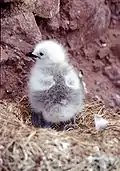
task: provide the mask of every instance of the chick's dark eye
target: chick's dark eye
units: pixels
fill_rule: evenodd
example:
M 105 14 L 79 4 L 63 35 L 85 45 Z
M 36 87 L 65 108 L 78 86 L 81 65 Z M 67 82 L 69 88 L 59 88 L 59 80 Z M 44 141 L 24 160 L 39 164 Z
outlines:
M 40 54 L 40 56 L 43 56 L 44 55 L 41 51 Z

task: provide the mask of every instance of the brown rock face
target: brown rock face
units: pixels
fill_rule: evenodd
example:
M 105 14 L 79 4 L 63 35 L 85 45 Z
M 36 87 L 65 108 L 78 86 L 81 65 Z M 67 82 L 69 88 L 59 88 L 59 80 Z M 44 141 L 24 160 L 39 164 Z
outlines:
M 1 24 L 1 40 L 7 44 L 11 44 L 10 45 L 15 47 L 15 50 L 17 47 L 21 50 L 26 48 L 23 42 L 25 41 L 26 42 L 30 44 L 34 44 L 40 40 L 41 40 L 41 34 L 37 26 L 36 22 L 32 13 L 25 13 L 11 17 L 2 19 Z
M 3 48 L 0 46 L 1 57 L 0 60 L 1 64 L 8 60 L 8 56 Z
M 59 9 L 60 1 L 58 0 L 48 0 L 50 1 L 46 0 L 41 0 L 43 1 L 36 1 L 35 4 L 35 9 L 32 11 L 36 13 L 36 15 L 37 15 L 44 18 L 51 18 L 56 15 L 59 11 Z
M 113 83 L 114 84 L 120 88 L 120 68 L 119 68 L 115 66 L 107 66 L 109 67 L 105 67 L 104 73 Z
M 9 10 L 9 15 L 15 15 L 21 13 L 21 11 L 24 12 L 32 12 L 36 15 L 43 18 L 51 18 L 57 14 L 59 12 L 60 0 L 43 0 L 37 1 L 39 0 L 16 0 L 12 3 L 9 3 L 7 7 Z M 2 8 L 2 15 L 5 17 L 4 13 L 6 12 L 5 8 L 4 11 Z M 6 2 L 5 0 L 4 2 Z
M 13 0 L 0 0 L 0 4 L 11 2 L 15 1 Z
M 105 0 L 105 3 L 108 4 L 108 5 L 110 9 L 112 14 L 111 19 L 111 26 L 114 27 L 116 25 L 118 25 L 119 29 L 120 27 L 120 0 Z
M 110 12 L 109 8 L 105 6 L 105 5 L 102 1 L 94 0 L 91 1 L 87 0 L 84 1 L 80 0 L 66 0 L 68 1 L 63 1 L 63 9 L 69 17 L 69 29 L 72 31 L 68 34 L 67 38 L 69 45 L 73 48 L 77 46 L 75 45 L 79 46 L 85 42 L 89 42 L 100 36 L 108 27 L 110 20 Z
M 27 78 L 27 73 L 29 70 L 30 66 L 32 63 L 32 59 L 25 57 L 25 54 L 29 52 L 33 47 L 33 45 L 37 42 L 41 40 L 41 34 L 39 30 L 35 21 L 34 16 L 32 13 L 25 13 L 12 17 L 2 19 L 1 26 L 1 39 L 2 55 L 2 59 L 1 64 L 2 62 L 1 73 L 1 91 L 2 91 L 0 99 L 1 99 L 7 96 L 11 98 L 18 97 L 18 99 L 22 96 L 25 91 L 25 87 Z
M 113 46 L 112 45 L 111 50 L 113 54 L 114 55 L 119 58 L 120 61 L 120 44 L 117 44 Z
M 47 23 L 50 30 L 57 31 L 59 29 L 60 25 L 60 17 L 61 16 L 57 15 L 55 16 L 48 21 L 48 23 Z

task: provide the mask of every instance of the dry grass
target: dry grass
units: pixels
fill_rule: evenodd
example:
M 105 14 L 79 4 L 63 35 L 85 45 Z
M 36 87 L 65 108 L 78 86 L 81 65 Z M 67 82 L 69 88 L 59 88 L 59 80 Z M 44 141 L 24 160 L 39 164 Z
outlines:
M 74 126 L 68 125 L 63 132 L 58 132 L 51 129 L 47 129 L 35 128 L 31 125 L 29 112 L 30 113 L 26 98 L 23 98 L 18 104 L 12 103 L 8 103 L 4 101 L 0 102 L 0 161 L 0 167 L 2 171 L 68 171 L 66 170 L 75 171 L 93 171 L 91 170 L 98 171 L 98 170 L 105 171 L 119 171 L 120 167 L 120 160 L 119 162 L 120 154 L 120 114 L 109 111 L 105 109 L 104 105 L 97 103 L 87 104 L 83 113 L 79 115 Z M 99 132 L 96 131 L 94 125 L 94 114 L 98 114 L 101 115 L 109 121 L 109 125 L 106 129 Z

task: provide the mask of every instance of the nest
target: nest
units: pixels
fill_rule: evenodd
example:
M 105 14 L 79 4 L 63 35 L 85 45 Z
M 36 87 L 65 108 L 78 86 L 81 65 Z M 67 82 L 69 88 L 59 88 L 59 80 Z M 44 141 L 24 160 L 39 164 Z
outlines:
M 0 119 L 0 167 L 2 171 L 68 171 L 66 170 L 73 171 L 93 170 L 98 171 L 98 170 L 107 171 L 119 171 L 120 165 L 120 114 L 106 109 L 104 105 L 100 103 L 94 102 L 90 104 L 86 104 L 84 111 L 77 117 L 75 125 L 66 125 L 65 131 L 59 131 L 59 132 L 54 129 L 48 129 L 36 128 L 32 126 L 31 121 L 29 106 L 25 97 L 18 103 L 9 103 L 5 101 L 0 101 L 0 112 L 1 110 Z M 101 115 L 109 121 L 109 125 L 106 129 L 99 131 L 95 131 L 94 120 L 94 114 L 98 114 Z

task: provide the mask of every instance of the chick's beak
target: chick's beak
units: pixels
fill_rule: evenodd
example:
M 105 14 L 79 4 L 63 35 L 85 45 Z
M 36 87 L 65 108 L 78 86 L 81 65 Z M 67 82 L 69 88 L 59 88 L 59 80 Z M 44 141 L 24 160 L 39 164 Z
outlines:
M 34 55 L 33 52 L 29 52 L 25 55 L 33 58 L 38 58 L 38 56 Z

